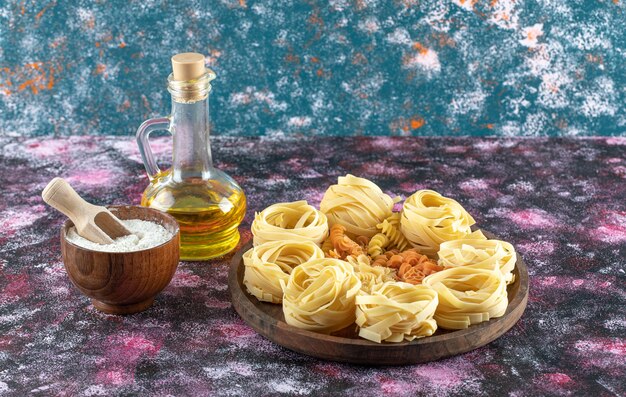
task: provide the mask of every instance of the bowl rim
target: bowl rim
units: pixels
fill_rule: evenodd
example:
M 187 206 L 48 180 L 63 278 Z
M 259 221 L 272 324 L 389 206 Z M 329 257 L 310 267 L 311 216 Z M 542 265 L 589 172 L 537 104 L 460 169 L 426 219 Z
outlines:
M 122 255 L 142 253 L 162 247 L 172 242 L 180 233 L 180 226 L 174 217 L 164 212 L 151 208 L 138 205 L 105 205 L 106 209 L 129 208 L 139 208 L 152 211 L 155 211 L 166 218 L 170 218 L 175 224 L 175 230 L 172 234 L 171 238 L 156 246 L 139 250 L 120 252 L 95 250 L 78 245 L 70 241 L 67 237 L 67 231 L 71 225 L 74 226 L 71 219 L 66 219 L 61 226 L 61 235 L 63 242 L 73 247 L 84 251 L 100 253 L 112 255 Z

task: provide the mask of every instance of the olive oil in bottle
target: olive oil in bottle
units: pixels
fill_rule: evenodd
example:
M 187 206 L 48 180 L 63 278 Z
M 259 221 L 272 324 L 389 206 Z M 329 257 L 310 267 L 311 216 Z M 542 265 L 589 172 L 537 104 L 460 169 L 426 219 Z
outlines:
M 204 56 L 193 53 L 184 53 L 172 57 L 173 72 L 168 79 L 168 89 L 172 96 L 172 113 L 170 117 L 147 120 L 137 131 L 137 141 L 151 184 L 144 190 L 141 205 L 166 212 L 175 217 L 180 226 L 181 240 L 181 260 L 205 260 L 223 255 L 235 248 L 240 238 L 238 227 L 244 217 L 246 208 L 246 198 L 242 189 L 228 174 L 213 167 L 209 138 L 209 122 L 208 97 L 215 74 L 204 66 Z M 164 171 L 159 170 L 149 146 L 148 137 L 151 132 L 162 129 L 169 130 L 173 137 L 173 156 L 171 169 Z

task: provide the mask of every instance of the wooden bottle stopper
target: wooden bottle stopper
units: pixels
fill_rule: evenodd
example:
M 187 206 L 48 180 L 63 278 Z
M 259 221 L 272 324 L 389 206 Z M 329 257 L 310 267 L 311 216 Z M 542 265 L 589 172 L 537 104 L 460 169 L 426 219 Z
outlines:
M 197 53 L 181 53 L 171 57 L 174 81 L 185 81 L 197 79 L 206 73 L 204 55 Z

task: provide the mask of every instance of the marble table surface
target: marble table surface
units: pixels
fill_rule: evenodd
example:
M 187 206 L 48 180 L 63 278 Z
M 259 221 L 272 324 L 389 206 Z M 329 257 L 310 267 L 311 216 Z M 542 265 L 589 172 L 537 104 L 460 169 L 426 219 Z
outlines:
M 88 200 L 100 204 L 137 204 L 147 181 L 133 138 L 125 137 L 18 138 L 0 136 L 0 395 L 96 396 L 101 395 L 325 395 L 340 393 L 362 396 L 445 395 L 576 395 L 617 396 L 626 394 L 626 138 L 552 139 L 422 138 L 213 138 L 213 153 L 218 167 L 234 176 L 247 193 L 249 206 L 242 230 L 242 244 L 250 239 L 249 227 L 253 213 L 274 202 L 306 199 L 317 206 L 326 187 L 342 174 L 350 173 L 372 179 L 387 192 L 406 197 L 419 188 L 431 188 L 458 199 L 484 228 L 513 243 L 529 266 L 530 292 L 527 310 L 519 322 L 505 335 L 483 348 L 452 358 L 421 365 L 398 367 L 361 367 L 317 360 L 284 349 L 259 336 L 238 317 L 230 303 L 226 280 L 231 255 L 205 263 L 181 263 L 170 285 L 159 295 L 153 308 L 140 314 L 123 317 L 99 314 L 68 280 L 60 258 L 58 231 L 64 217 L 44 205 L 39 192 L 55 176 L 64 176 Z M 167 165 L 169 142 L 164 139 L 155 142 L 155 152 Z

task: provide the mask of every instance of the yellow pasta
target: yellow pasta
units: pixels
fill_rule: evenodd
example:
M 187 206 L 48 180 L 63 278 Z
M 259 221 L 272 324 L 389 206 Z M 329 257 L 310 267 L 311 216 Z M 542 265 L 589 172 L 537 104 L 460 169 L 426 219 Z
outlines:
M 401 251 L 405 250 L 409 244 L 407 240 L 400 230 L 401 213 L 394 213 L 386 219 L 381 223 L 377 225 L 377 228 L 387 237 L 389 241 L 388 246 L 395 248 Z
M 373 287 L 386 282 L 395 280 L 395 270 L 389 267 L 377 266 L 372 266 L 370 258 L 366 255 L 360 255 L 356 257 L 351 256 L 347 258 L 348 262 L 353 265 L 355 273 L 361 282 L 361 290 L 369 293 Z
M 442 243 L 438 252 L 439 264 L 446 268 L 452 268 L 461 266 L 468 267 L 491 270 L 496 270 L 501 272 L 508 285 L 514 281 L 513 271 L 517 260 L 517 255 L 514 248 L 510 243 L 498 240 L 470 240 L 462 239 Z
M 368 245 L 367 252 L 370 256 L 375 257 L 381 255 L 385 252 L 385 248 L 389 245 L 389 238 L 385 234 L 381 233 L 377 233 L 377 234 L 373 236 L 370 240 Z
M 371 181 L 350 175 L 338 178 L 338 184 L 330 186 L 324 195 L 319 208 L 328 218 L 329 225 L 340 224 L 346 228 L 346 234 L 350 237 L 365 236 L 369 239 L 378 232 L 377 225 L 392 214 L 394 200 Z
M 361 292 L 356 296 L 356 323 L 360 327 L 359 336 L 374 342 L 381 343 L 382 341 L 399 342 L 432 335 L 437 328 L 437 324 L 433 317 L 438 304 L 437 292 L 428 286 L 416 285 L 400 282 L 388 282 L 374 287 L 371 293 Z
M 330 237 L 323 241 L 321 248 L 326 256 L 331 257 L 332 257 L 330 253 L 330 252 L 334 250 L 334 245 Z
M 355 297 L 361 287 L 361 283 L 354 271 L 352 265 L 345 261 L 329 258 L 315 259 L 298 266 L 293 270 L 286 283 L 281 279 L 284 293 L 283 300 L 283 311 L 286 323 L 299 328 L 324 333 L 331 333 L 346 327 L 355 322 Z
M 434 317 L 439 327 L 446 329 L 461 329 L 504 315 L 508 302 L 506 283 L 501 273 L 489 270 L 466 267 L 455 267 L 430 275 L 423 280 L 423 284 L 432 287 L 438 294 L 439 302 Z
M 324 258 L 324 252 L 312 241 L 287 241 L 270 241 L 257 246 L 247 251 L 243 256 L 243 260 L 245 268 L 243 282 L 249 293 L 261 301 L 276 303 L 282 303 L 283 292 L 280 280 L 286 281 L 294 268 L 299 265 L 312 259 Z
M 313 207 L 303 200 L 289 203 L 278 203 L 270 206 L 261 212 L 255 214 L 255 218 L 252 224 L 251 229 L 253 236 L 253 243 L 255 246 L 270 241 L 283 241 L 288 240 L 307 241 L 311 241 L 319 245 L 325 240 L 328 235 L 329 229 L 327 218 L 324 214 Z
M 464 238 L 485 238 L 480 231 L 472 235 L 471 227 L 475 222 L 469 213 L 455 200 L 443 196 L 433 190 L 419 190 L 407 199 L 403 206 L 400 229 L 402 233 L 414 248 L 416 248 L 421 252 L 432 257 L 437 253 L 442 242 Z

